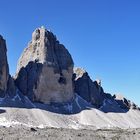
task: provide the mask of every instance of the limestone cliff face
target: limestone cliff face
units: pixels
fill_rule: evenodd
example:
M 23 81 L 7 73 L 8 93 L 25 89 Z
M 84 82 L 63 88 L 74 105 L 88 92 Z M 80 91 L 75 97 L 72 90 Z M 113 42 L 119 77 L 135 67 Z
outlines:
M 125 98 L 121 95 L 117 94 L 113 96 L 109 93 L 105 93 L 102 87 L 101 86 L 101 80 L 97 80 L 93 81 L 92 80 L 89 76 L 87 72 L 81 68 L 74 68 L 73 81 L 75 86 L 74 87 L 75 92 L 88 102 L 95 106 L 95 107 L 100 109 L 101 110 L 105 112 L 124 112 L 130 109 L 133 109 L 140 110 L 140 109 L 136 104 Z
M 29 43 L 27 48 L 24 51 L 19 60 L 17 68 L 16 83 L 16 84 L 19 89 L 23 94 L 28 96 L 31 100 L 36 101 L 38 101 L 49 104 L 52 103 L 60 103 L 67 102 L 72 100 L 74 96 L 72 81 L 73 69 L 73 61 L 71 56 L 68 51 L 64 46 L 65 45 L 60 44 L 55 35 L 51 32 L 42 27 L 35 30 L 32 35 L 32 39 Z
M 0 95 L 1 97 L 4 96 L 7 89 L 7 84 L 9 76 L 9 69 L 7 61 L 7 54 L 6 41 L 2 38 L 4 37 L 0 36 Z
M 127 99 L 121 95 L 119 94 L 115 94 L 113 97 L 115 101 L 119 104 L 122 109 L 133 109 L 140 110 L 140 108 L 134 103 Z
M 80 68 L 75 68 L 74 71 L 74 78 L 75 92 L 78 94 L 87 101 L 91 103 L 97 107 L 98 108 L 102 105 L 104 100 L 105 96 L 103 89 L 101 86 L 101 84 L 100 80 L 95 81 L 93 82 L 86 71 Z

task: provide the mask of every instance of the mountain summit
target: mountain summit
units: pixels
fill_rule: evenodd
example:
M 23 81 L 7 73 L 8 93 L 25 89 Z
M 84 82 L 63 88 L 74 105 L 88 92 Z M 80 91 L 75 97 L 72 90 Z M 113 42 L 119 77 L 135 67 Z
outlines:
M 7 90 L 7 86 L 9 75 L 9 69 L 7 59 L 7 54 L 6 41 L 2 38 L 4 37 L 0 36 L 0 96 L 3 96 L 4 94 Z
M 74 94 L 72 84 L 73 66 L 74 64 L 71 56 L 66 48 L 61 44 L 59 42 L 54 34 L 43 27 L 39 28 L 38 28 L 33 32 L 32 36 L 32 40 L 29 43 L 27 48 L 24 51 L 19 60 L 18 64 L 17 73 L 16 84 L 19 89 L 23 94 L 28 96 L 32 101 L 38 101 L 44 103 L 50 104 L 51 103 L 62 103 L 71 101 L 74 97 Z

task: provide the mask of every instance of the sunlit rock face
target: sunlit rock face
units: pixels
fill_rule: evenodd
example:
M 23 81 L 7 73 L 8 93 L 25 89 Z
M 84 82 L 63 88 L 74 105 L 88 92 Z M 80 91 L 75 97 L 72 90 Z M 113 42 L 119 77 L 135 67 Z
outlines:
M 6 42 L 0 34 L 0 97 L 3 97 L 4 96 L 6 91 L 7 91 L 7 84 L 9 76 L 9 69 L 7 59 L 7 53 Z
M 73 68 L 73 61 L 71 56 L 67 49 L 61 44 L 59 42 L 54 34 L 43 27 L 42 27 L 35 30 L 32 35 L 32 39 L 29 43 L 28 46 L 23 52 L 19 60 L 17 68 L 16 80 L 15 82 L 20 91 L 25 95 L 26 95 L 33 101 L 37 101 L 42 102 L 47 104 L 54 103 L 62 103 L 71 101 L 74 97 L 73 86 L 72 82 Z

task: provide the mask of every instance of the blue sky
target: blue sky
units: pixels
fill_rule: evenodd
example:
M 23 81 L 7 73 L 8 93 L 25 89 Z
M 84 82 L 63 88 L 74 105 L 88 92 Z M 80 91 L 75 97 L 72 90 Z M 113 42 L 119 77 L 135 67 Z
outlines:
M 21 54 L 23 50 L 31 39 L 31 34 L 35 28 L 39 27 L 43 25 L 50 30 L 56 34 L 61 43 L 63 43 L 70 52 L 75 62 L 75 66 L 79 66 L 85 68 L 93 79 L 99 78 L 102 79 L 102 84 L 106 92 L 116 93 L 120 93 L 140 105 L 140 7 L 140 0 L 68 0 L 1 0 L 0 3 L 0 34 L 6 39 L 7 43 L 8 53 L 8 57 L 10 72 L 13 76 L 16 70 L 17 61 Z

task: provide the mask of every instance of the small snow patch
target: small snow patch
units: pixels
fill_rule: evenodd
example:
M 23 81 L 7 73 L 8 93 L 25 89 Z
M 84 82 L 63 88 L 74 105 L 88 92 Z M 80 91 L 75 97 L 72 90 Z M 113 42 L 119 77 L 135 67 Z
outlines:
M 75 99 L 77 106 L 78 104 L 79 109 L 81 109 L 81 106 L 80 106 L 78 101 L 78 97 L 76 97 Z
M 16 94 L 12 99 L 12 101 L 14 101 L 18 100 L 22 101 L 22 100 L 19 95 L 20 94 Z
M 3 102 L 5 98 L 0 98 L 0 102 Z
M 32 103 L 26 95 L 25 98 L 29 104 L 30 103 L 32 106 L 32 107 L 36 108 L 35 104 Z

